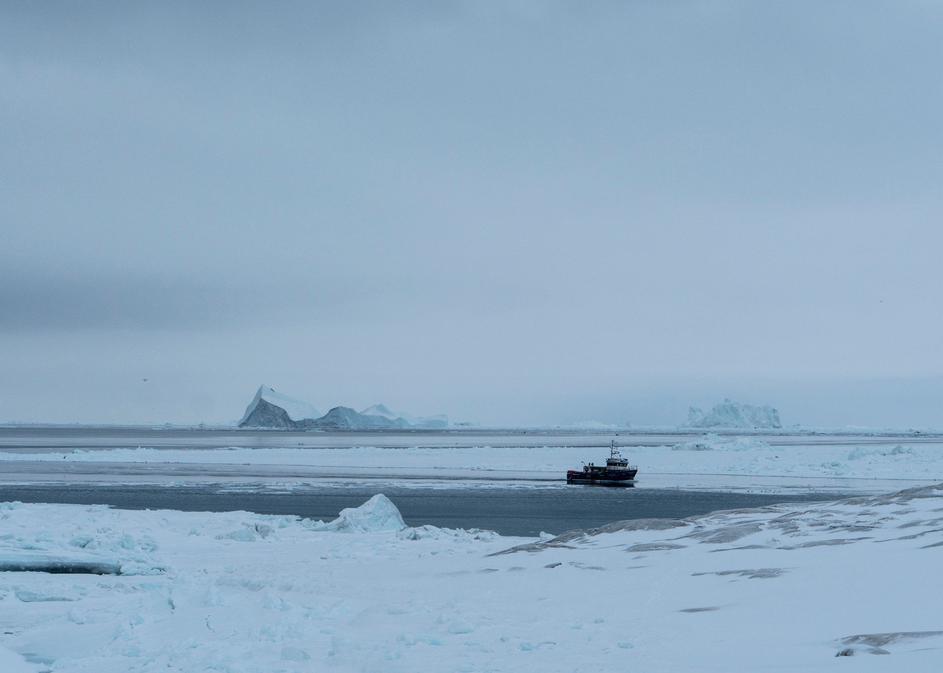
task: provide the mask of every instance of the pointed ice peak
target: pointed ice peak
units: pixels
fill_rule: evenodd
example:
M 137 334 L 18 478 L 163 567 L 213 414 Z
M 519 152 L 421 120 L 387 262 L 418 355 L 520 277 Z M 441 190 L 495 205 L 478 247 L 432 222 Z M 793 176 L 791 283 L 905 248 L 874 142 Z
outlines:
M 375 404 L 362 410 L 360 413 L 364 415 L 370 415 L 379 416 L 393 420 L 401 417 L 405 418 L 405 415 L 397 413 L 391 410 L 386 406 L 381 403 L 379 404 Z
M 306 419 L 315 419 L 321 417 L 321 412 L 309 403 L 285 395 L 266 385 L 260 385 L 253 399 L 247 408 L 240 425 L 248 419 L 262 400 L 285 411 L 291 421 L 298 421 Z

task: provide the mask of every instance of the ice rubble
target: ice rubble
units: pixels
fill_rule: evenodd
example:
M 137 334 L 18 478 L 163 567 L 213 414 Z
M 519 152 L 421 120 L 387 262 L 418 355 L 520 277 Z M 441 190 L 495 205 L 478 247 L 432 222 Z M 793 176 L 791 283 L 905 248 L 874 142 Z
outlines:
M 736 402 L 726 397 L 721 403 L 715 405 L 710 411 L 706 413 L 699 408 L 693 406 L 689 409 L 686 427 L 701 428 L 775 429 L 782 428 L 778 410 L 770 406 L 755 406 Z

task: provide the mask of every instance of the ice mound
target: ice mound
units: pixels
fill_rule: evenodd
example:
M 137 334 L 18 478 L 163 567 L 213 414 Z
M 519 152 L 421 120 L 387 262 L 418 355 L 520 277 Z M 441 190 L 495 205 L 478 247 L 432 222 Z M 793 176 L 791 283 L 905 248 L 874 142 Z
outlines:
M 770 406 L 755 406 L 741 403 L 725 398 L 722 402 L 714 406 L 708 413 L 696 407 L 690 407 L 686 427 L 750 428 L 755 429 L 777 429 L 782 427 L 778 410 Z
M 376 494 L 363 504 L 354 508 L 346 508 L 341 511 L 338 518 L 319 527 L 319 530 L 342 532 L 376 532 L 391 531 L 396 532 L 405 529 L 406 525 L 398 509 L 389 498 L 382 494 Z

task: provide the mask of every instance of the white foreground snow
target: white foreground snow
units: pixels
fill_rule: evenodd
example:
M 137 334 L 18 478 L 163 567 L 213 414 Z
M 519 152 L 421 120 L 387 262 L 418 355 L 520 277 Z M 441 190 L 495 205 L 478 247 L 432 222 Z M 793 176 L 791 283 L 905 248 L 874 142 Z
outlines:
M 236 512 L 219 514 L 113 510 L 102 507 L 7 504 L 0 506 L 0 559 L 25 553 L 66 560 L 79 555 L 120 566 L 120 575 L 49 574 L 40 572 L 0 572 L 0 670 L 99 673 L 210 671 L 234 673 L 326 671 L 356 672 L 563 671 L 938 671 L 943 657 L 943 576 L 943 486 L 841 502 L 722 513 L 681 521 L 649 519 L 540 541 L 434 528 L 400 528 L 394 506 L 381 496 L 341 517 L 352 526 Z M 10 651 L 38 665 L 27 666 Z

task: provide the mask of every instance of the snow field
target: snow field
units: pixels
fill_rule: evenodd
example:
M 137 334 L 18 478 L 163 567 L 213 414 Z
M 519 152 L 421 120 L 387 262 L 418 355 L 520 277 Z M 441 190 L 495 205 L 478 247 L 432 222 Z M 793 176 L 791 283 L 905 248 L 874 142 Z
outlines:
M 927 487 L 898 494 L 803 506 L 783 505 L 682 520 L 633 521 L 541 540 L 501 537 L 488 532 L 402 527 L 395 506 L 381 495 L 329 523 L 237 512 L 220 514 L 114 510 L 103 507 L 7 504 L 0 511 L 0 559 L 25 552 L 68 560 L 77 553 L 119 565 L 121 575 L 97 575 L 0 572 L 0 647 L 24 656 L 39 670 L 91 673 L 210 670 L 231 673 L 326 671 L 358 672 L 469 671 L 828 671 L 852 667 L 857 671 L 938 671 L 943 657 L 943 580 L 939 572 L 943 550 L 943 487 Z

